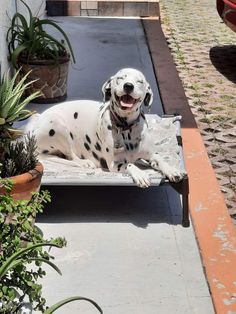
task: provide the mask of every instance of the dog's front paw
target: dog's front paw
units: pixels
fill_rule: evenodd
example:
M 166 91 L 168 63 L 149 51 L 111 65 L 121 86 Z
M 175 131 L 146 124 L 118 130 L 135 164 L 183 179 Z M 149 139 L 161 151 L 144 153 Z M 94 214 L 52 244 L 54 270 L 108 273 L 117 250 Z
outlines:
M 151 184 L 151 182 L 149 178 L 149 175 L 142 170 L 141 170 L 137 167 L 135 165 L 129 164 L 127 168 L 128 173 L 130 174 L 133 180 L 136 185 L 142 188 L 146 188 L 150 186 Z
M 187 175 L 179 169 L 178 169 L 174 167 L 169 166 L 167 167 L 162 171 L 165 176 L 172 182 L 179 182 Z

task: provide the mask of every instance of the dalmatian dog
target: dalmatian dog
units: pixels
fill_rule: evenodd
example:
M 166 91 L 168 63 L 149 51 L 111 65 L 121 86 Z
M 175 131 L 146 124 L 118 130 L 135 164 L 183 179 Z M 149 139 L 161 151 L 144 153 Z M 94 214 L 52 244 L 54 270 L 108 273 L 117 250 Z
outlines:
M 117 172 L 128 173 L 132 178 L 135 184 L 140 187 L 148 187 L 151 183 L 148 174 L 134 163 L 140 159 L 144 160 L 154 169 L 159 170 L 171 181 L 178 181 L 182 179 L 184 175 L 179 169 L 174 168 L 157 153 L 153 136 L 149 133 L 147 122 L 143 110 L 144 107 L 150 108 L 153 98 L 153 94 L 150 86 L 141 72 L 135 69 L 126 68 L 119 71 L 104 84 L 102 88 L 104 98 L 103 102 L 84 100 L 72 101 L 66 102 L 53 106 L 39 115 L 33 116 L 26 129 L 26 130 L 34 133 L 37 141 L 38 151 L 40 155 L 40 160 L 47 159 L 78 167 L 95 168 L 99 167 L 112 172 Z

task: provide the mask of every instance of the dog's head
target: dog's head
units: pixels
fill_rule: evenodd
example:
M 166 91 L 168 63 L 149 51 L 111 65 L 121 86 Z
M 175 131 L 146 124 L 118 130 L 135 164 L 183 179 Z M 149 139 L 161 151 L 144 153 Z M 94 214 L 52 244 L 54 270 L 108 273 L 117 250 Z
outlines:
M 142 104 L 150 108 L 152 103 L 153 98 L 153 94 L 150 86 L 141 72 L 135 69 L 126 68 L 119 71 L 104 84 L 102 88 L 103 93 L 105 102 L 111 99 L 117 113 L 122 116 L 122 115 L 136 111 L 140 108 Z

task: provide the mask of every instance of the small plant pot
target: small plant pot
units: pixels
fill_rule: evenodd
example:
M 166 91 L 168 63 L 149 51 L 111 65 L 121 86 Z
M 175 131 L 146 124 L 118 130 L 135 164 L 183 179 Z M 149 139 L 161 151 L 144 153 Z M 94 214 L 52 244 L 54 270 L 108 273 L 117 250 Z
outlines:
M 31 71 L 28 77 L 28 81 L 36 80 L 26 91 L 26 96 L 28 96 L 34 92 L 40 90 L 44 96 L 39 97 L 34 100 L 35 103 L 54 103 L 62 101 L 67 98 L 67 82 L 69 67 L 69 63 L 70 59 L 69 56 L 59 58 L 56 64 L 54 60 L 31 60 L 29 61 L 20 57 L 17 65 L 21 68 L 20 73 L 21 77 L 30 71 Z
M 14 200 L 30 200 L 32 196 L 32 192 L 38 192 L 40 188 L 42 175 L 43 175 L 43 165 L 39 162 L 34 169 L 29 171 L 29 172 L 16 176 L 8 178 L 13 181 L 14 185 L 11 193 Z M 4 189 L 0 184 L 0 194 L 4 194 L 5 193 Z

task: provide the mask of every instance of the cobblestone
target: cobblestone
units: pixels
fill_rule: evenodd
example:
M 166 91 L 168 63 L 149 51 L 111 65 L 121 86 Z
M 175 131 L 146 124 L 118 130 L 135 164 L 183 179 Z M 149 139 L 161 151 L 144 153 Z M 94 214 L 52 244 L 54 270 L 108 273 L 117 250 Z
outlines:
M 170 49 L 192 111 L 196 119 L 212 164 L 224 195 L 227 207 L 235 225 L 236 225 L 236 136 L 236 44 L 236 34 L 231 31 L 221 20 L 216 9 L 215 1 L 211 0 L 201 0 L 197 1 L 191 0 L 160 0 L 161 16 L 162 26 Z

